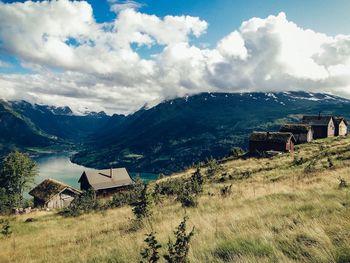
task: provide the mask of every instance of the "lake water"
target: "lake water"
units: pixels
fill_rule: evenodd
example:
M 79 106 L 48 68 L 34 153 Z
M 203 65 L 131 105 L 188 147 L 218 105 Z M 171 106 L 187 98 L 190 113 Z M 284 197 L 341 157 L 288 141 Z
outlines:
M 88 168 L 83 166 L 72 163 L 69 158 L 70 154 L 68 153 L 61 153 L 59 154 L 53 154 L 48 156 L 35 158 L 36 163 L 37 162 L 39 170 L 39 176 L 35 180 L 36 185 L 45 179 L 49 178 L 57 180 L 79 189 L 80 185 L 79 185 L 78 181 L 83 171 L 92 170 L 94 169 Z M 145 181 L 152 181 L 158 179 L 158 174 L 144 173 L 134 173 L 129 171 L 129 174 L 133 177 L 139 176 Z

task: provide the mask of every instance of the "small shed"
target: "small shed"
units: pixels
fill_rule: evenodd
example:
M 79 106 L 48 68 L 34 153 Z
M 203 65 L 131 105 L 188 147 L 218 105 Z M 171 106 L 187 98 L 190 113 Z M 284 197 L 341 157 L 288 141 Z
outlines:
M 97 196 L 108 196 L 114 193 L 119 191 L 124 190 L 132 186 L 134 183 L 130 176 L 125 168 L 115 168 L 117 169 L 96 170 L 84 171 L 81 176 L 79 180 L 81 190 L 86 190 L 91 189 L 95 190 Z
M 311 125 L 313 129 L 314 133 L 314 139 L 319 139 L 323 138 L 332 137 L 335 135 L 335 129 L 334 120 L 332 116 L 323 116 L 319 114 L 320 115 L 312 116 L 314 115 L 307 116 L 303 116 L 302 121 L 305 124 Z
M 348 126 L 347 122 L 344 117 L 334 117 L 335 131 L 335 136 L 343 136 L 347 135 L 347 126 Z
M 294 146 L 296 141 L 292 133 L 288 132 L 254 132 L 250 135 L 249 142 L 249 150 L 251 153 L 258 152 L 276 151 L 285 152 L 294 152 Z
M 60 182 L 53 179 L 46 179 L 29 192 L 30 195 L 34 197 L 34 206 L 37 207 L 55 209 L 60 209 L 69 206 L 76 196 L 80 195 L 82 192 L 72 187 Z
M 288 132 L 292 133 L 296 141 L 296 145 L 297 144 L 307 143 L 313 140 L 313 129 L 311 125 L 305 124 L 284 124 L 286 125 L 282 125 L 280 129 L 280 132 Z

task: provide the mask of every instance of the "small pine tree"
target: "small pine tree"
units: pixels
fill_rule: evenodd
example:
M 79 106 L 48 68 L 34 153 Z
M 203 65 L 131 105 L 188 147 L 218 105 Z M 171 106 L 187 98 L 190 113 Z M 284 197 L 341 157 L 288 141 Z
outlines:
M 142 250 L 144 251 L 141 251 L 142 261 L 141 259 L 140 263 L 154 263 L 158 262 L 160 258 L 158 250 L 162 247 L 161 246 L 156 239 L 155 235 L 156 234 L 152 232 L 149 234 L 145 236 L 147 236 L 145 240 L 144 241 L 147 245 L 147 247 Z
M 152 195 L 153 201 L 157 204 L 161 203 L 162 202 L 161 195 L 161 188 L 159 184 L 156 184 L 153 191 Z
M 133 212 L 137 220 L 141 220 L 151 215 L 151 211 L 152 201 L 151 197 L 147 190 L 148 190 L 148 186 L 146 185 L 144 185 L 144 187 L 141 192 L 141 194 L 138 200 L 134 205 Z
M 186 223 L 188 219 L 188 217 L 184 217 L 183 221 L 179 225 L 174 233 L 176 237 L 176 240 L 174 244 L 171 240 L 169 240 L 168 245 L 168 254 L 164 255 L 164 259 L 169 263 L 185 263 L 189 262 L 188 258 L 188 254 L 190 246 L 190 241 L 194 234 L 194 229 L 193 227 L 192 231 L 187 234 L 186 230 L 187 226 Z
M 12 231 L 10 223 L 8 219 L 3 219 L 5 220 L 1 220 L 2 227 L 1 232 L 2 235 L 6 237 L 10 237 L 12 233 Z
M 197 167 L 197 168 L 194 174 L 192 175 L 191 180 L 192 191 L 197 194 L 203 192 L 203 189 L 204 179 L 201 173 L 200 168 L 201 167 Z

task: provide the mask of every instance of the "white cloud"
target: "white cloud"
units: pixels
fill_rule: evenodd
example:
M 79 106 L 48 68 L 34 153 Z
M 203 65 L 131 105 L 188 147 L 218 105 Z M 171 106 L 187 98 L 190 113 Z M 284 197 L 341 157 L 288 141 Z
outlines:
M 258 91 L 305 90 L 317 92 L 326 91 L 350 97 L 350 36 L 330 36 L 301 28 L 287 19 L 284 13 L 264 18 L 253 18 L 242 23 L 241 27 L 219 40 L 216 47 L 210 49 L 200 44 L 194 45 L 191 39 L 198 38 L 207 31 L 208 23 L 197 17 L 185 16 L 166 16 L 162 18 L 137 11 L 140 6 L 139 2 L 110 0 L 110 5 L 117 14 L 114 21 L 107 23 L 97 23 L 93 16 L 93 10 L 87 2 L 60 0 L 58 1 L 30 2 L 7 4 L 0 2 L 0 40 L 3 51 L 18 58 L 23 66 L 31 69 L 34 74 L 0 74 L 0 97 L 8 99 L 18 98 L 36 102 L 58 105 L 68 105 L 78 112 L 86 109 L 128 113 L 134 111 L 147 102 L 156 101 L 166 98 L 207 91 L 239 92 L 244 91 Z M 160 51 L 146 60 L 140 54 L 135 46 L 148 48 L 154 46 L 160 47 Z

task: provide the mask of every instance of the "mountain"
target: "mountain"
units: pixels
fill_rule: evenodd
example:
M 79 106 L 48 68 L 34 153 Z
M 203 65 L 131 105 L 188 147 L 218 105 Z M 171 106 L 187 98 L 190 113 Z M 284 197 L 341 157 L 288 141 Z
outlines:
M 39 129 L 58 138 L 75 143 L 81 143 L 89 135 L 95 132 L 105 125 L 110 117 L 103 112 L 95 113 L 97 112 L 90 112 L 82 116 L 74 115 L 69 107 L 57 107 L 44 105 L 32 104 L 25 101 L 15 101 L 10 103 L 13 109 L 20 114 L 31 120 L 32 123 Z M 125 116 L 123 115 L 119 115 L 121 119 Z
M 89 138 L 89 143 L 85 145 L 86 149 L 73 156 L 72 160 L 77 163 L 96 168 L 106 168 L 110 166 L 125 166 L 132 171 L 169 173 L 181 170 L 185 167 L 211 157 L 220 158 L 228 154 L 233 147 L 237 146 L 247 148 L 248 137 L 249 133 L 255 130 L 278 130 L 281 124 L 291 122 L 298 122 L 302 114 L 318 114 L 320 110 L 324 114 L 334 114 L 350 117 L 350 100 L 327 94 L 300 92 L 282 92 L 280 93 L 242 93 L 238 94 L 226 93 L 206 93 L 165 101 L 150 109 L 143 108 L 139 111 L 127 117 L 121 121 L 117 116 L 112 116 L 104 127 Z
M 52 145 L 57 142 L 57 138 L 54 137 L 37 128 L 33 122 L 29 119 L 15 111 L 9 103 L 0 100 L 0 156 L 10 151 L 15 148 L 28 147 L 44 147 Z

